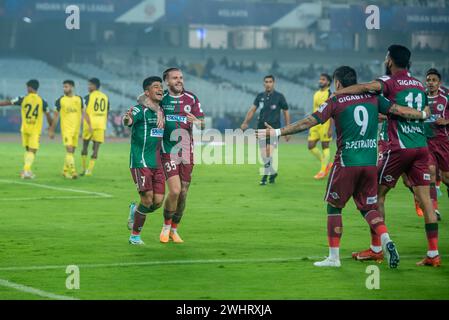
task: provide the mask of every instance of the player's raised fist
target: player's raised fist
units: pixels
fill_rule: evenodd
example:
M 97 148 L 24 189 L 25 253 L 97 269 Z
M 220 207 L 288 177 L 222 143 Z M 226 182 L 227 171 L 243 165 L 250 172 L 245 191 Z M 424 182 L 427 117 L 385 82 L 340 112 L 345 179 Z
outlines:
M 244 132 L 247 128 L 248 130 L 248 124 L 245 122 L 244 121 L 241 125 L 241 128 Z

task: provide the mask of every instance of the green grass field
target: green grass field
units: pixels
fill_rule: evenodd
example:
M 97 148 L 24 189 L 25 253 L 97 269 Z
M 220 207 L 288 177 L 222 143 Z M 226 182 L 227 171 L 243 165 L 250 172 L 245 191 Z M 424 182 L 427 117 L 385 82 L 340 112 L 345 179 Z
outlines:
M 387 204 L 387 224 L 401 254 L 400 269 L 390 271 L 384 263 L 380 265 L 380 290 L 368 290 L 365 285 L 367 264 L 350 260 L 352 250 L 367 249 L 369 242 L 368 226 L 351 202 L 344 212 L 344 232 L 341 252 L 343 259 L 341 269 L 317 269 L 311 263 L 327 254 L 326 213 L 323 197 L 326 183 L 312 180 L 319 166 L 308 153 L 304 144 L 282 144 L 280 150 L 280 175 L 276 186 L 258 187 L 258 167 L 254 165 L 198 165 L 195 170 L 184 219 L 179 231 L 186 243 L 162 245 L 158 241 L 162 218 L 161 210 L 149 217 L 142 236 L 147 245 L 140 248 L 128 245 L 129 232 L 126 227 L 129 202 L 138 199 L 128 168 L 128 143 L 110 143 L 103 146 L 94 176 L 66 182 L 60 175 L 64 153 L 62 145 L 56 142 L 43 144 L 36 160 L 34 170 L 38 178 L 31 182 L 19 180 L 18 174 L 22 167 L 23 151 L 18 141 L 0 141 L 0 299 L 43 299 L 42 292 L 80 299 L 449 299 L 449 202 L 446 196 L 440 198 L 443 221 L 440 226 L 440 246 L 444 265 L 440 268 L 415 267 L 415 263 L 427 252 L 423 218 L 416 217 L 411 195 L 402 185 L 392 192 Z M 80 269 L 80 290 L 66 290 L 67 265 L 77 265 Z M 25 292 L 24 286 L 42 291 Z M 106 193 L 111 198 L 91 193 Z

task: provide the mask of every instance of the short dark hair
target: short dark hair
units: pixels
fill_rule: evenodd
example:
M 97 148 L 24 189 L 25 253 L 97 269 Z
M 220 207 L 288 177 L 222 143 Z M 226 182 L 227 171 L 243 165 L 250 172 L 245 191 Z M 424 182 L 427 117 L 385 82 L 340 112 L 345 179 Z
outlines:
M 64 79 L 63 84 L 68 84 L 74 87 L 75 86 L 75 82 L 72 80 L 65 80 Z
M 29 80 L 26 84 L 28 88 L 29 87 L 36 91 L 39 89 L 39 81 L 35 79 L 33 79 Z
M 352 85 L 357 84 L 357 75 L 356 71 L 352 68 L 348 66 L 341 66 L 334 71 L 333 78 L 341 83 L 343 87 L 347 87 Z
M 440 81 L 441 79 L 441 75 L 439 71 L 435 68 L 433 68 L 429 69 L 426 73 L 426 78 L 430 75 L 436 75 L 439 79 Z
M 143 85 L 142 86 L 144 91 L 155 82 L 159 82 L 162 83 L 163 81 L 160 77 L 156 76 L 152 76 L 147 78 L 143 81 Z
M 100 80 L 97 78 L 92 78 L 88 80 L 90 84 L 91 82 L 94 86 L 95 85 L 96 88 L 99 89 L 101 85 Z
M 328 81 L 330 84 L 332 81 L 332 79 L 330 75 L 326 73 L 322 73 L 321 72 L 320 77 L 325 77 Z
M 267 79 L 272 79 L 274 83 L 276 81 L 274 76 L 272 75 L 267 75 L 264 77 L 264 81 Z
M 178 68 L 176 67 L 172 67 L 167 69 L 163 72 L 163 80 L 165 81 L 170 73 L 170 72 L 177 71 L 182 71 Z
M 392 45 L 388 48 L 388 52 L 389 56 L 397 67 L 400 68 L 408 68 L 410 67 L 410 63 L 411 53 L 409 49 L 404 46 L 400 45 Z

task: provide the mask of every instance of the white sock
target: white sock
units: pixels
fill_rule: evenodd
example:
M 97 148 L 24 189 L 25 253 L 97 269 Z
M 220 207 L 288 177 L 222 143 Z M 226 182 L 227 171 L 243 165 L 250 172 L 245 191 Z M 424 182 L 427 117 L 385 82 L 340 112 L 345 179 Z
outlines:
M 168 225 L 164 224 L 163 227 L 164 231 L 170 230 L 171 226 L 171 224 Z
M 438 250 L 430 250 L 432 251 L 427 251 L 427 256 L 431 258 L 433 258 L 439 255 L 439 254 Z
M 337 247 L 329 247 L 329 258 L 333 260 L 339 260 L 339 248 Z
M 178 232 L 177 231 L 177 228 L 173 228 L 170 230 L 174 233 Z
M 391 241 L 390 237 L 388 233 L 383 233 L 381 236 L 381 241 L 382 245 L 384 245 L 389 242 Z
M 382 251 L 382 247 L 380 246 L 376 246 L 370 245 L 371 250 L 376 253 L 380 253 Z

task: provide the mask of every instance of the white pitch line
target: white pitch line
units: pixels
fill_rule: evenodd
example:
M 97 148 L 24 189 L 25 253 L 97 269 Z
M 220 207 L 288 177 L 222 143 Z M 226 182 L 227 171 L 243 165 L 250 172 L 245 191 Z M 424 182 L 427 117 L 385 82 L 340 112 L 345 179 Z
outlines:
M 86 194 L 91 196 L 95 196 L 103 198 L 112 198 L 113 196 L 109 194 L 83 190 L 52 186 L 43 184 L 39 184 L 30 182 L 15 181 L 11 180 L 6 180 L 0 179 L 0 183 L 15 184 L 32 186 L 47 189 L 61 191 L 65 191 L 69 192 Z
M 312 256 L 310 257 L 275 258 L 243 259 L 209 259 L 187 260 L 177 260 L 155 261 L 131 262 L 115 263 L 93 264 L 75 264 L 81 269 L 112 268 L 143 266 L 179 265 L 190 265 L 213 264 L 241 264 L 264 263 L 274 263 L 297 262 L 301 261 L 310 262 L 325 258 L 322 256 Z M 27 266 L 5 267 L 0 267 L 0 272 L 5 271 L 40 271 L 61 269 L 65 270 L 68 265 L 44 265 L 40 266 Z M 419 259 L 423 257 L 420 255 L 414 256 L 400 256 L 401 259 Z M 340 260 L 353 260 L 353 257 L 344 257 Z M 441 257 L 449 257 L 446 255 L 441 255 Z
M 27 286 L 15 283 L 7 280 L 1 279 L 0 280 L 0 286 L 1 286 L 13 289 L 19 291 L 46 298 L 57 300 L 79 300 L 79 299 L 72 297 L 61 295 L 59 295 L 48 292 L 42 290 Z
M 82 199 L 96 199 L 103 198 L 105 197 L 95 196 L 41 196 L 43 197 L 38 197 L 18 198 L 0 198 L 0 201 L 28 201 L 47 200 L 61 200 Z

